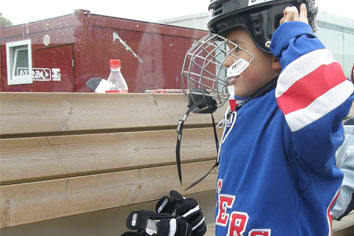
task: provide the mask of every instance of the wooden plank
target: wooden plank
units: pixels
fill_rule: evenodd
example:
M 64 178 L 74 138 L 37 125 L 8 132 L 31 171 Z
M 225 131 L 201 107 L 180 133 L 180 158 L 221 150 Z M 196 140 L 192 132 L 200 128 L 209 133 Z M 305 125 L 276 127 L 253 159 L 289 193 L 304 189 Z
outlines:
M 181 94 L 105 94 L 83 93 L 0 93 L 1 106 L 0 107 L 0 135 L 11 134 L 22 134 L 42 132 L 80 131 L 85 130 L 104 130 L 133 128 L 136 129 L 150 127 L 173 126 L 177 126 L 178 120 L 181 119 L 187 109 L 185 96 Z M 210 115 L 194 114 L 187 119 L 186 124 L 210 124 Z M 220 121 L 226 108 L 219 108 L 215 114 L 216 120 Z M 354 104 L 351 109 L 350 114 L 354 117 Z
M 53 180 L 1 186 L 0 189 L 0 228 L 2 228 L 24 224 L 50 219 L 77 214 L 110 208 L 158 199 L 167 194 L 171 189 L 175 189 L 185 194 L 215 189 L 216 175 L 216 170 L 211 173 L 205 180 L 187 192 L 184 192 L 178 181 L 175 164 L 170 166 L 149 168 L 118 172 Z M 205 162 L 189 163 L 183 165 L 183 174 L 185 177 L 185 187 L 196 180 L 209 170 L 215 161 L 207 161 Z
M 0 109 L 0 135 L 9 134 L 17 134 L 43 132 L 59 132 L 66 131 L 95 130 L 100 130 L 104 129 L 109 130 L 116 129 L 156 127 L 167 126 L 177 126 L 178 120 L 182 118 L 187 109 L 186 97 L 182 94 L 105 94 L 83 93 L 0 93 L 1 106 Z M 207 124 L 211 123 L 210 115 L 204 114 L 190 115 L 185 124 Z M 221 119 L 225 109 L 218 109 L 216 116 L 217 121 Z
M 0 183 L 3 184 L 27 182 L 42 179 L 48 179 L 106 172 L 153 166 L 166 165 L 175 163 L 175 151 L 177 136 L 176 130 L 163 130 L 161 131 L 128 132 L 101 134 L 40 137 L 8 139 L 0 139 Z M 181 152 L 181 158 L 183 162 L 197 160 L 207 160 L 216 159 L 216 150 L 213 131 L 212 127 L 202 128 L 185 129 L 183 133 Z M 218 129 L 220 138 L 222 130 Z

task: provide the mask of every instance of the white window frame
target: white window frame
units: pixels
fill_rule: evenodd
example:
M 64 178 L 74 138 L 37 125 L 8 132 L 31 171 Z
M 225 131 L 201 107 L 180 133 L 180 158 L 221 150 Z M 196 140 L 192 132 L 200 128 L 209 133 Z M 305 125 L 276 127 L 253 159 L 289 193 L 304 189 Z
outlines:
M 12 42 L 10 42 L 6 43 L 6 51 L 7 71 L 7 77 L 8 85 L 29 84 L 33 83 L 32 68 L 32 54 L 31 39 L 25 39 L 27 40 L 23 40 Z M 22 50 L 27 50 L 28 54 L 28 74 L 24 75 L 16 75 L 16 65 L 18 53 Z

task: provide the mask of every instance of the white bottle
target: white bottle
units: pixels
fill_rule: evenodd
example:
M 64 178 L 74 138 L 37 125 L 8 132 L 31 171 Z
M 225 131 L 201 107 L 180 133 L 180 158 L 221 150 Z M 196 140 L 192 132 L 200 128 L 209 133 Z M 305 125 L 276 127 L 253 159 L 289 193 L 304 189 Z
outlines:
M 120 71 L 121 69 L 121 64 L 120 60 L 116 59 L 112 59 L 111 61 L 110 59 L 110 67 L 111 71 L 107 80 L 105 92 L 108 93 L 128 93 L 128 87 L 124 78 Z

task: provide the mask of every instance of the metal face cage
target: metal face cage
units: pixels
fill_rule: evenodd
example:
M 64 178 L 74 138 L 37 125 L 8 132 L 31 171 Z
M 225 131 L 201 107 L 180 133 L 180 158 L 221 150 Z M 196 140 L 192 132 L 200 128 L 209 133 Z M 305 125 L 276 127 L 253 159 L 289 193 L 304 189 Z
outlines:
M 216 102 L 218 107 L 222 106 L 229 98 L 233 91 L 229 91 L 231 77 L 238 77 L 251 64 L 254 59 L 253 55 L 235 43 L 219 35 L 213 34 L 209 34 L 201 39 L 192 46 L 186 54 L 183 65 L 181 74 L 182 88 L 185 95 L 194 101 L 188 101 L 196 104 L 195 97 L 212 97 Z M 232 60 L 234 63 L 227 68 L 225 65 L 225 60 Z M 196 96 L 188 96 L 190 95 L 198 95 Z

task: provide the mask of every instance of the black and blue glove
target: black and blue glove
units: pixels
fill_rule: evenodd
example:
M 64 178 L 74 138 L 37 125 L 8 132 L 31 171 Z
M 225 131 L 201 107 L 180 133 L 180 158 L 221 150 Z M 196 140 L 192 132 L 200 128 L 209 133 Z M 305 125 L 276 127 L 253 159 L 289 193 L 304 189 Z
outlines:
M 155 213 L 151 211 L 134 211 L 127 217 L 126 225 L 129 229 L 137 231 L 129 231 L 122 234 L 121 236 L 192 236 L 192 229 L 190 225 L 183 218 L 179 217 L 173 217 L 169 214 L 165 213 Z

